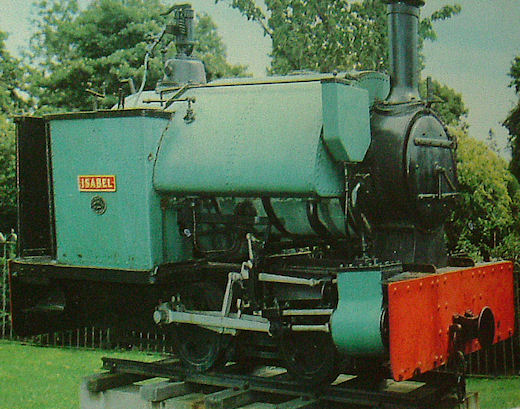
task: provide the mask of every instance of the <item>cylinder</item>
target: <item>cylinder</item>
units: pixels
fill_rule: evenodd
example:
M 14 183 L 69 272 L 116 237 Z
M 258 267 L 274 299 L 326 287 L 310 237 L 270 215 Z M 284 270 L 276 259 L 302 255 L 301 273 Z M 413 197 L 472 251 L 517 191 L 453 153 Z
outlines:
M 420 2 L 414 1 L 389 1 L 387 14 L 388 16 L 390 71 L 392 88 L 390 95 L 387 101 L 391 103 L 402 103 L 420 99 L 419 98 L 418 86 L 419 82 L 418 39 L 419 9 Z

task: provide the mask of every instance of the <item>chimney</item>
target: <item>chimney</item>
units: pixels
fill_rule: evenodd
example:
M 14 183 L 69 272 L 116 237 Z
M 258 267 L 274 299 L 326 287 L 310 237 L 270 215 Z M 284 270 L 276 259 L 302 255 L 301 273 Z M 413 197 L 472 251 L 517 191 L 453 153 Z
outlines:
M 390 60 L 391 92 L 386 102 L 393 103 L 403 103 L 415 100 L 419 100 L 419 92 L 418 88 L 420 72 L 419 71 L 418 48 L 418 32 L 420 9 L 424 4 L 424 0 L 384 0 L 388 5 L 389 54 Z

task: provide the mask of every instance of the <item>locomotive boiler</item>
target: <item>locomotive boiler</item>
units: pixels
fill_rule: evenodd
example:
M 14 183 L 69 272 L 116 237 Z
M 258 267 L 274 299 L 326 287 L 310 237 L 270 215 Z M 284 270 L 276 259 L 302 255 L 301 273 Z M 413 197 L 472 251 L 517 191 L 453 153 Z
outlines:
M 13 326 L 20 335 L 92 324 L 148 329 L 154 321 L 174 345 L 183 364 L 201 372 L 228 362 L 275 362 L 303 381 L 312 384 L 331 382 L 341 371 L 389 373 L 395 380 L 410 379 L 456 361 L 468 353 L 510 337 L 514 331 L 513 268 L 509 261 L 474 265 L 470 260 L 448 257 L 442 227 L 457 192 L 455 141 L 431 107 L 418 93 L 419 70 L 417 32 L 421 0 L 388 0 L 391 75 L 373 72 L 292 75 L 259 79 L 244 78 L 206 82 L 203 64 L 190 56 L 193 48 L 193 11 L 187 4 L 173 8 L 173 17 L 162 34 L 176 36 L 178 56 L 166 62 L 164 77 L 153 91 L 140 91 L 123 99 L 111 110 L 18 118 L 19 257 L 10 263 Z

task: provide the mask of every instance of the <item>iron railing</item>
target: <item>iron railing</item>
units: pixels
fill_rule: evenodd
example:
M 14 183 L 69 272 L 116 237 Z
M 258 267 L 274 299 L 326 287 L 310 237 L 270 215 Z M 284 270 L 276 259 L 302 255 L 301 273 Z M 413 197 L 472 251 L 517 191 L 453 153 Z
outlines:
M 1 337 L 4 338 L 8 337 L 12 338 L 13 335 L 12 330 L 10 312 L 10 298 L 8 272 L 8 260 L 15 256 L 16 249 L 17 237 L 13 230 L 11 233 L 6 235 L 0 233 L 0 256 L 2 276 L 1 279 L 1 308 L 0 312 L 1 328 Z

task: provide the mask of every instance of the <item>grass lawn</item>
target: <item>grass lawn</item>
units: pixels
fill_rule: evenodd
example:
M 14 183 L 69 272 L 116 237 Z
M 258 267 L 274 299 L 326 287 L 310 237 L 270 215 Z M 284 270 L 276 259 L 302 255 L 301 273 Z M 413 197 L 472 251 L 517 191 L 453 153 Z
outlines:
M 119 358 L 147 360 L 159 359 L 158 355 L 152 356 L 138 352 L 124 352 L 64 349 L 23 345 L 18 343 L 0 340 L 0 409 L 79 409 L 79 388 L 82 378 L 101 371 L 101 357 L 108 356 Z
M 79 388 L 82 378 L 100 371 L 102 355 L 120 358 L 146 360 L 153 360 L 158 359 L 160 355 L 152 355 L 139 352 L 125 352 L 63 349 L 47 347 L 38 347 L 0 340 L 0 409 L 79 409 Z M 468 390 L 479 392 L 481 409 L 507 409 L 520 407 L 520 378 L 506 378 L 502 379 L 468 379 Z
M 489 378 L 472 378 L 468 380 L 468 391 L 479 391 L 479 400 L 481 409 L 497 409 L 520 408 L 520 377 L 516 377 L 514 378 L 499 378 L 495 379 Z

